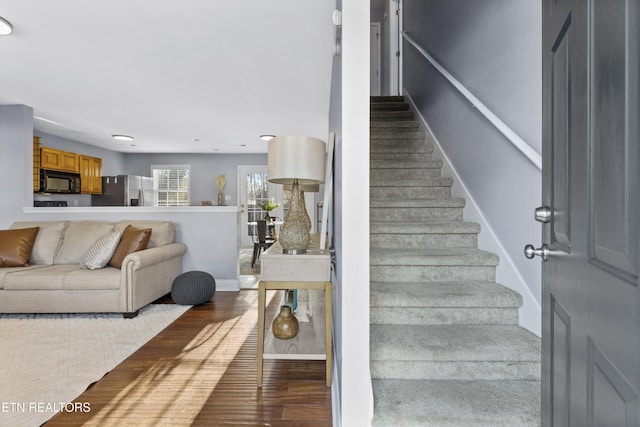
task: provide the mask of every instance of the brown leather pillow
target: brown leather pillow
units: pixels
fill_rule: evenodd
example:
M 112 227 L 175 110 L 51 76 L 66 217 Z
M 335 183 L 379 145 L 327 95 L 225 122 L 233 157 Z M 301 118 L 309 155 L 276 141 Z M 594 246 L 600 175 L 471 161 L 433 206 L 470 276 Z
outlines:
M 129 254 L 138 251 L 146 249 L 151 235 L 152 230 L 151 228 L 141 229 L 129 225 L 125 228 L 118 245 L 111 259 L 108 264 L 110 267 L 120 268 L 125 257 Z
M 29 259 L 40 227 L 33 227 L 20 229 L 0 230 L 0 267 L 21 267 L 28 266 Z

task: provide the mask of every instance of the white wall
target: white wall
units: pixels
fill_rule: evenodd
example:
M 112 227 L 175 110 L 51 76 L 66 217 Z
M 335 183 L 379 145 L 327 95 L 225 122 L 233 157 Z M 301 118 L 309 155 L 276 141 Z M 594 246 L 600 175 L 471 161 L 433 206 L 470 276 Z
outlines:
M 334 59 L 330 120 L 330 129 L 336 132 L 335 162 L 334 215 L 334 246 L 336 250 L 336 264 L 334 280 L 334 316 L 336 381 L 334 385 L 334 407 L 339 413 L 334 413 L 334 425 L 353 427 L 370 426 L 373 406 L 369 365 L 369 131 L 369 80 L 365 76 L 369 76 L 369 2 L 362 0 L 349 0 L 344 2 L 338 1 L 337 6 L 343 11 L 342 44 L 341 56 Z
M 417 50 L 405 41 L 403 49 L 404 91 L 410 96 L 421 116 L 430 127 L 459 179 L 457 193 L 476 203 L 478 211 L 465 210 L 466 219 L 487 222 L 480 237 L 480 247 L 489 250 L 502 248 L 501 263 L 498 269 L 498 281 L 520 292 L 525 300 L 525 306 L 521 311 L 521 324 L 536 333 L 540 333 L 541 278 L 539 261 L 525 260 L 522 247 L 528 243 L 539 245 L 541 237 L 540 225 L 533 220 L 533 211 L 541 202 L 541 172 L 515 148 L 427 62 Z M 538 0 L 485 0 L 481 1 L 447 0 L 404 0 L 404 29 L 447 70 L 529 144 L 536 152 L 541 153 L 541 6 Z

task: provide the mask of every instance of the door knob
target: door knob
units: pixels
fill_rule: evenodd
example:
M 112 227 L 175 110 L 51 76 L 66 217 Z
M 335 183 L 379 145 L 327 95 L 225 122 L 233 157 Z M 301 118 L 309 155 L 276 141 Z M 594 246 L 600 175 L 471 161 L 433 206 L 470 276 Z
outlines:
M 552 211 L 550 207 L 548 206 L 541 206 L 535 209 L 535 220 L 542 223 L 547 223 L 551 220 L 552 216 Z
M 525 246 L 524 251 L 525 257 L 532 260 L 536 256 L 540 256 L 544 262 L 547 260 L 549 253 L 548 247 L 543 243 L 541 247 L 536 249 L 533 245 L 529 244 Z

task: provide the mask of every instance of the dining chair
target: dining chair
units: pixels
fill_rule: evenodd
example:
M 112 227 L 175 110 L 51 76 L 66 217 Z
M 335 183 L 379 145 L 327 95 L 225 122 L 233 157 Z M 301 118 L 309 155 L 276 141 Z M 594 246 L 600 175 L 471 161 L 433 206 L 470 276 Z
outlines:
M 275 241 L 272 237 L 267 235 L 267 225 L 265 220 L 257 220 L 257 236 L 254 237 L 254 245 L 251 265 L 252 269 L 254 265 L 259 258 L 261 252 L 266 249 L 270 247 Z

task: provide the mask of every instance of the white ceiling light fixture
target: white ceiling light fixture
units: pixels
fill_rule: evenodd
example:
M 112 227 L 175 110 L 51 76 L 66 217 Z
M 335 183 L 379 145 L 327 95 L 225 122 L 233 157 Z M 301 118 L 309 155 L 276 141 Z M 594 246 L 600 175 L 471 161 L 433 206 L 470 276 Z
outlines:
M 13 32 L 13 26 L 9 21 L 2 17 L 0 17 L 0 35 L 11 35 Z
M 112 135 L 113 139 L 121 141 L 132 141 L 135 139 L 131 136 L 125 135 Z
M 260 139 L 264 141 L 268 141 L 273 138 L 275 137 L 275 135 L 265 134 L 261 135 L 260 134 Z

